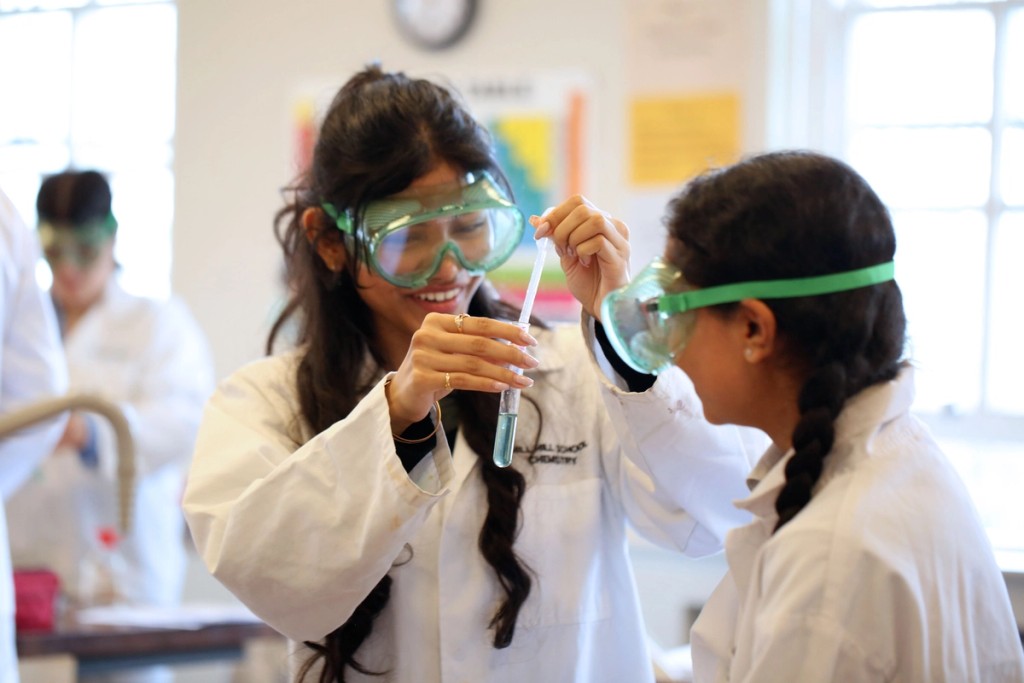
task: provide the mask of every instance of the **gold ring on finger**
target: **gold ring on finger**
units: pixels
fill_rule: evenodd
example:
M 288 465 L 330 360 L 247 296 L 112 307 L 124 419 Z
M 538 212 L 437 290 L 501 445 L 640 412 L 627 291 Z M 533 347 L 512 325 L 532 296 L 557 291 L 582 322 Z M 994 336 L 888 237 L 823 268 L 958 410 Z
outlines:
M 465 332 L 463 328 L 465 318 L 470 317 L 465 313 L 461 313 L 456 315 L 454 320 L 455 322 L 457 332 L 461 334 Z
M 452 390 L 451 379 L 449 372 L 444 372 L 444 388 L 449 391 Z

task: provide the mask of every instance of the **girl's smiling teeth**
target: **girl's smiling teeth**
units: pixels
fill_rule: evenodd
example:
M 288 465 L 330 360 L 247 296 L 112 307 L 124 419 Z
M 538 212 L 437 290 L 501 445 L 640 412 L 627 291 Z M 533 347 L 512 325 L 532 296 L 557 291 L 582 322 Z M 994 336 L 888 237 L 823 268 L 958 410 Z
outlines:
M 415 293 L 413 297 L 420 300 L 438 303 L 449 301 L 457 297 L 461 293 L 461 288 L 453 288 L 447 290 Z

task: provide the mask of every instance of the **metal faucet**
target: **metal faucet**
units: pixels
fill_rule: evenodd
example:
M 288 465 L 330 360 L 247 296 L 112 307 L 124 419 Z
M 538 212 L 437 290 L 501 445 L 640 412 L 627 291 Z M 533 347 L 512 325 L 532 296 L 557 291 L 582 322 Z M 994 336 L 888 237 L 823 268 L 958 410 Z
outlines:
M 35 403 L 8 414 L 0 415 L 0 437 L 45 420 L 60 413 L 72 410 L 78 410 L 100 414 L 112 424 L 116 436 L 118 463 L 117 467 L 119 518 L 122 536 L 127 535 L 131 528 L 134 496 L 135 463 L 134 458 L 134 441 L 127 421 L 121 409 L 114 403 L 94 395 L 81 394 L 60 397 Z

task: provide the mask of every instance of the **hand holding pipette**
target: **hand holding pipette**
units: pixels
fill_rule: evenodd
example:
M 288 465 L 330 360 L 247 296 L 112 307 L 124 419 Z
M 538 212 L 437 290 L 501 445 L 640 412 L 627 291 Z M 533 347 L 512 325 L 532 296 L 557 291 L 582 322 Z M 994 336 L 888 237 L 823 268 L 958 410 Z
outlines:
M 537 238 L 550 238 L 566 277 L 567 287 L 587 313 L 599 321 L 601 304 L 606 294 L 629 283 L 629 231 L 626 225 L 589 203 L 585 198 L 576 195 L 544 212 L 543 216 L 530 218 Z
M 465 314 L 428 313 L 418 330 L 414 332 L 409 349 L 394 373 L 388 376 L 383 390 L 388 403 L 392 432 L 400 435 L 410 426 L 431 414 L 436 403 L 455 390 L 477 391 L 498 393 L 512 386 L 523 388 L 531 386 L 533 381 L 516 368 L 534 369 L 539 363 L 525 349 L 538 343 L 529 333 L 515 324 L 486 317 L 476 317 Z
M 511 464 L 521 388 L 511 387 L 501 393 L 497 429 L 493 457 L 494 463 L 500 467 L 506 467 Z M 528 331 L 529 321 L 543 268 L 549 242 L 548 238 L 540 238 L 536 242 L 537 252 L 517 326 L 521 327 L 524 331 Z
M 541 217 L 533 216 L 530 221 L 534 226 L 538 249 L 518 325 L 527 328 L 549 241 L 553 242 L 565 273 L 569 289 L 591 316 L 600 321 L 600 305 L 606 295 L 629 282 L 629 254 L 628 229 L 624 223 L 607 215 L 578 195 L 548 210 Z M 520 394 L 520 389 L 512 388 L 502 391 L 493 459 L 497 466 L 506 467 L 511 465 Z

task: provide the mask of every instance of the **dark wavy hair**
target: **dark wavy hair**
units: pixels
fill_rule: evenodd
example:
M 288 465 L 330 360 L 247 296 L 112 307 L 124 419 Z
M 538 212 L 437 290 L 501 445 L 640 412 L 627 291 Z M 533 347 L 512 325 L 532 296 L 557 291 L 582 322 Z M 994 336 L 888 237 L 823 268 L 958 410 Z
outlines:
M 819 154 L 795 151 L 764 154 L 696 178 L 670 203 L 667 221 L 671 237 L 680 248 L 670 250 L 672 259 L 694 285 L 706 287 L 736 282 L 817 276 L 871 266 L 891 261 L 897 245 L 888 210 L 863 178 L 846 164 Z M 787 359 L 806 378 L 798 396 L 799 421 L 791 438 L 796 453 L 786 465 L 786 483 L 775 503 L 779 518 L 776 531 L 793 518 L 808 503 L 834 441 L 834 421 L 849 398 L 870 385 L 893 379 L 899 370 L 904 349 L 906 323 L 900 290 L 894 280 L 864 288 L 820 296 L 763 301 L 772 310 Z M 725 314 L 736 304 L 715 307 Z
M 508 183 L 495 159 L 490 137 L 449 90 L 428 81 L 384 71 L 372 64 L 351 78 L 334 97 L 320 129 L 310 169 L 286 192 L 288 200 L 275 221 L 275 232 L 284 252 L 290 298 L 267 338 L 267 353 L 292 317 L 298 321 L 296 344 L 303 350 L 296 377 L 302 416 L 317 433 L 347 416 L 370 387 L 353 380 L 362 376 L 367 353 L 384 370 L 393 370 L 381 354 L 370 310 L 360 296 L 355 277 L 367 258 L 363 245 L 350 243 L 345 269 L 333 273 L 317 255 L 316 243 L 338 234 L 331 225 L 309 243 L 301 222 L 303 211 L 326 202 L 355 214 L 357 222 L 367 202 L 399 192 L 443 161 L 465 171 L 487 170 L 511 193 Z M 481 461 L 480 472 L 487 489 L 488 510 L 479 535 L 479 548 L 506 594 L 488 626 L 494 629 L 494 647 L 503 648 L 511 643 L 519 611 L 531 590 L 531 571 L 512 550 L 520 521 L 520 503 L 526 487 L 524 476 L 513 468 L 499 469 L 492 461 L 499 395 L 458 390 L 454 395 L 461 418 L 459 428 Z M 389 602 L 391 578 L 386 574 L 345 623 L 326 636 L 323 643 L 307 642 L 313 653 L 300 670 L 300 681 L 322 660 L 320 682 L 344 681 L 346 667 L 375 676 L 355 656 L 372 630 L 374 620 Z M 479 289 L 468 307 L 471 315 L 517 320 L 518 310 L 497 298 L 486 285 Z
M 75 228 L 106 219 L 111 215 L 112 195 L 108 182 L 104 175 L 94 170 L 86 170 L 80 171 L 68 170 L 47 177 L 43 180 L 37 193 L 36 206 L 39 220 L 65 225 Z

